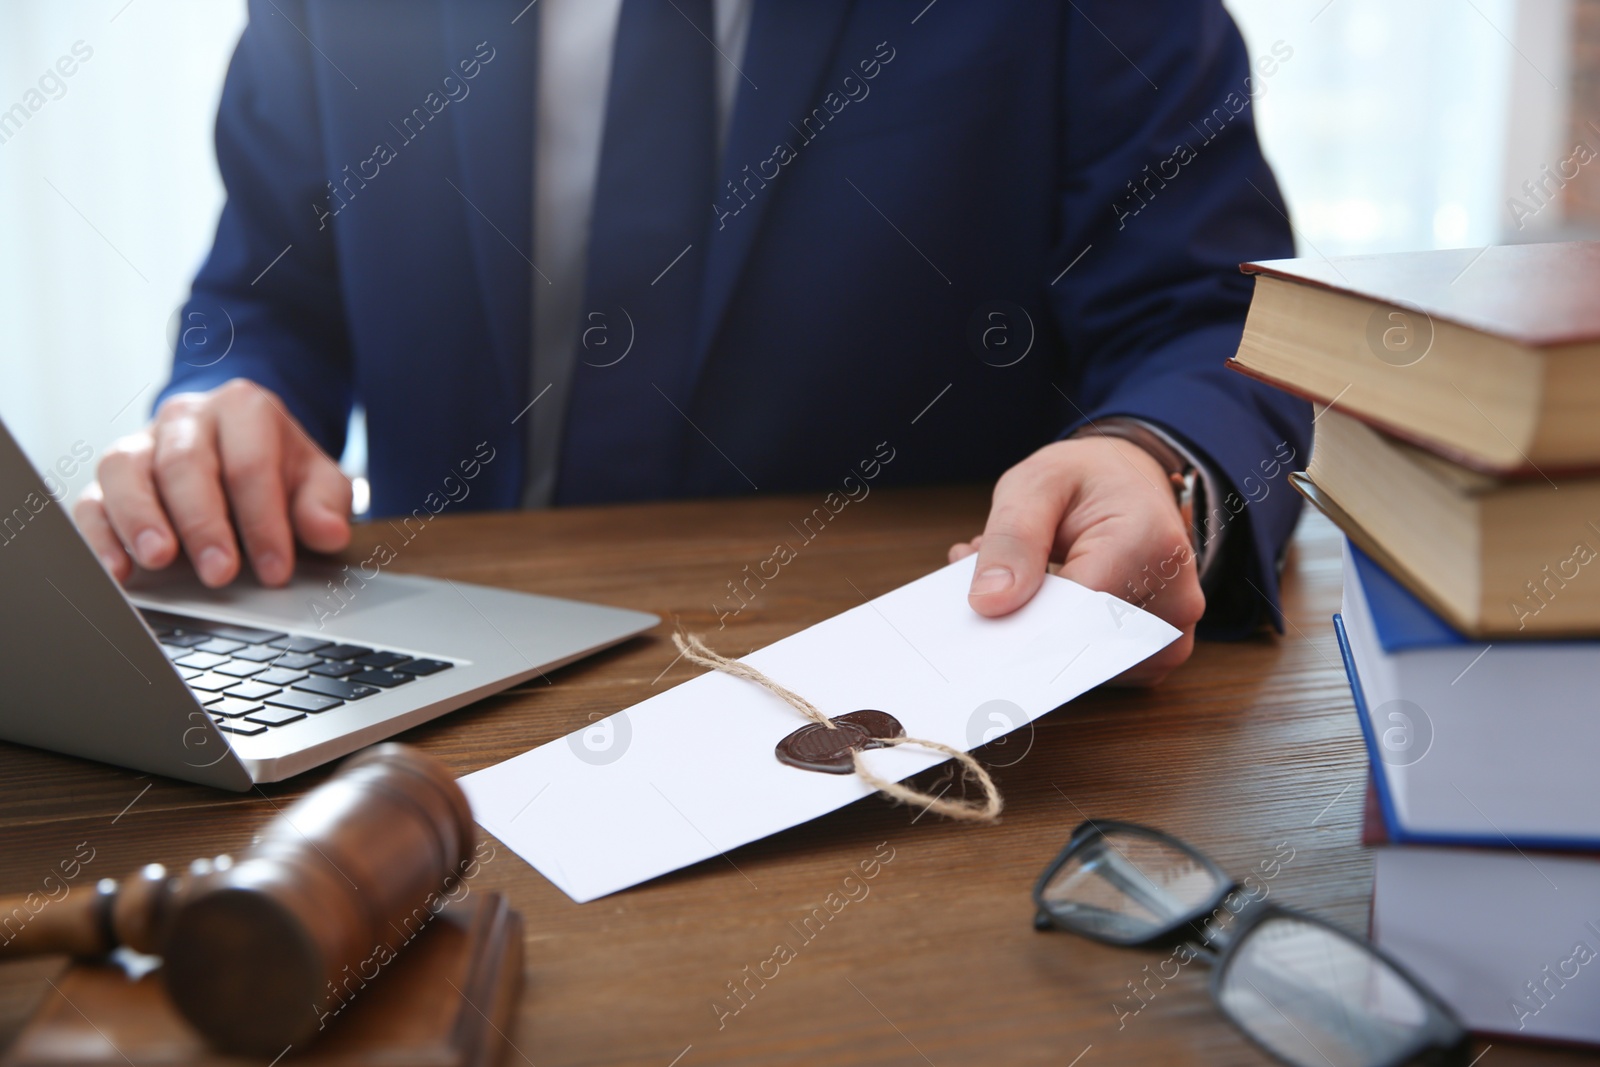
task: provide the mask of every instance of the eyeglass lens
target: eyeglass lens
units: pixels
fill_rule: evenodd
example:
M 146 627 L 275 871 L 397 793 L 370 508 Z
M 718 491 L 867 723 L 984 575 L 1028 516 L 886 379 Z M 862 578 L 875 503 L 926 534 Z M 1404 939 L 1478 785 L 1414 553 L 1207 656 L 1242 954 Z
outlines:
M 1219 999 L 1224 1010 L 1262 1044 L 1290 1063 L 1319 1067 L 1361 1067 L 1393 1061 L 1415 1038 L 1428 1019 L 1428 1009 L 1411 984 L 1376 955 L 1328 928 L 1290 916 L 1272 916 L 1253 928 L 1237 946 L 1219 983 Z
M 1057 923 L 1108 939 L 1134 941 L 1154 934 L 1209 902 L 1223 888 L 1216 875 L 1191 852 L 1161 839 L 1118 829 L 1109 829 L 1069 857 L 1047 882 L 1042 894 L 1043 903 Z

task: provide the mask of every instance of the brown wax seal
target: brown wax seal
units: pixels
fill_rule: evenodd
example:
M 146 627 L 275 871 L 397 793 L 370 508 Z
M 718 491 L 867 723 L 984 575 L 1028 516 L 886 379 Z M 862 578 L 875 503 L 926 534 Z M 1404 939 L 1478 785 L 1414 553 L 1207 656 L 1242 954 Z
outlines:
M 904 728 L 895 717 L 885 712 L 871 709 L 842 714 L 831 719 L 837 728 L 829 729 L 818 723 L 809 723 L 784 738 L 775 748 L 775 755 L 780 762 L 799 768 L 827 773 L 848 774 L 854 771 L 853 752 L 887 747 L 884 740 L 906 736 Z

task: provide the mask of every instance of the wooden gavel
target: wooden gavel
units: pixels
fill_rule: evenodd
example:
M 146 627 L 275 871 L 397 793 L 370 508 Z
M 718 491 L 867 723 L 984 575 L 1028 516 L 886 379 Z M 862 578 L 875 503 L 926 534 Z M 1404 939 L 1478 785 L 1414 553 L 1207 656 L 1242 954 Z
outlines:
M 223 1051 L 272 1056 L 309 1040 L 349 994 L 341 982 L 375 954 L 404 943 L 432 918 L 469 862 L 475 831 L 467 799 L 444 766 L 406 746 L 388 743 L 348 759 L 333 777 L 272 819 L 240 856 L 198 861 L 183 875 L 152 865 L 120 883 L 103 879 L 92 892 L 71 894 L 42 908 L 11 940 L 0 946 L 0 959 L 51 953 L 97 958 L 120 946 L 163 957 L 161 972 L 170 998 L 185 1018 Z M 23 899 L 0 900 L 0 914 L 9 914 Z

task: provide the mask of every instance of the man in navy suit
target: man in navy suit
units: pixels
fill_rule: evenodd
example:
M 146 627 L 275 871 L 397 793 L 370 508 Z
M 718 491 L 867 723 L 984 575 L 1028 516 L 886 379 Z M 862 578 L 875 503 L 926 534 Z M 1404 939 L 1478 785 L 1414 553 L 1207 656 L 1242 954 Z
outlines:
M 1223 368 L 1238 342 L 1251 288 L 1238 263 L 1293 254 L 1284 207 L 1256 141 L 1249 103 L 1292 49 L 1251 57 L 1218 0 L 1137 4 L 1016 0 L 971 4 L 893 0 L 254 0 L 220 102 L 216 146 L 228 202 L 183 316 L 173 375 L 151 425 L 109 452 L 76 517 L 113 574 L 168 565 L 183 548 L 209 585 L 231 582 L 246 558 L 267 585 L 288 580 L 296 545 L 332 552 L 349 539 L 350 486 L 335 465 L 354 403 L 366 411 L 373 514 L 774 492 L 858 493 L 877 486 L 998 479 L 986 529 L 950 557 L 978 552 L 971 606 L 997 616 L 1027 601 L 1054 560 L 1065 576 L 1143 604 L 1186 634 L 1135 676 L 1153 681 L 1188 656 L 1195 631 L 1241 634 L 1276 616 L 1277 569 L 1298 510 L 1282 476 L 1308 452 L 1309 408 Z

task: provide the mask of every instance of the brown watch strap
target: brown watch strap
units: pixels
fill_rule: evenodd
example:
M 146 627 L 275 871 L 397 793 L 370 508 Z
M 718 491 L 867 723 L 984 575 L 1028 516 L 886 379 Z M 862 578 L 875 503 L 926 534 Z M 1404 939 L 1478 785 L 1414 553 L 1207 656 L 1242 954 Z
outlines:
M 1071 437 L 1098 436 L 1121 438 L 1136 444 L 1149 453 L 1162 465 L 1169 477 L 1176 475 L 1181 476 L 1192 467 L 1184 456 L 1148 428 L 1139 422 L 1117 418 L 1108 418 L 1085 426 L 1073 433 Z

